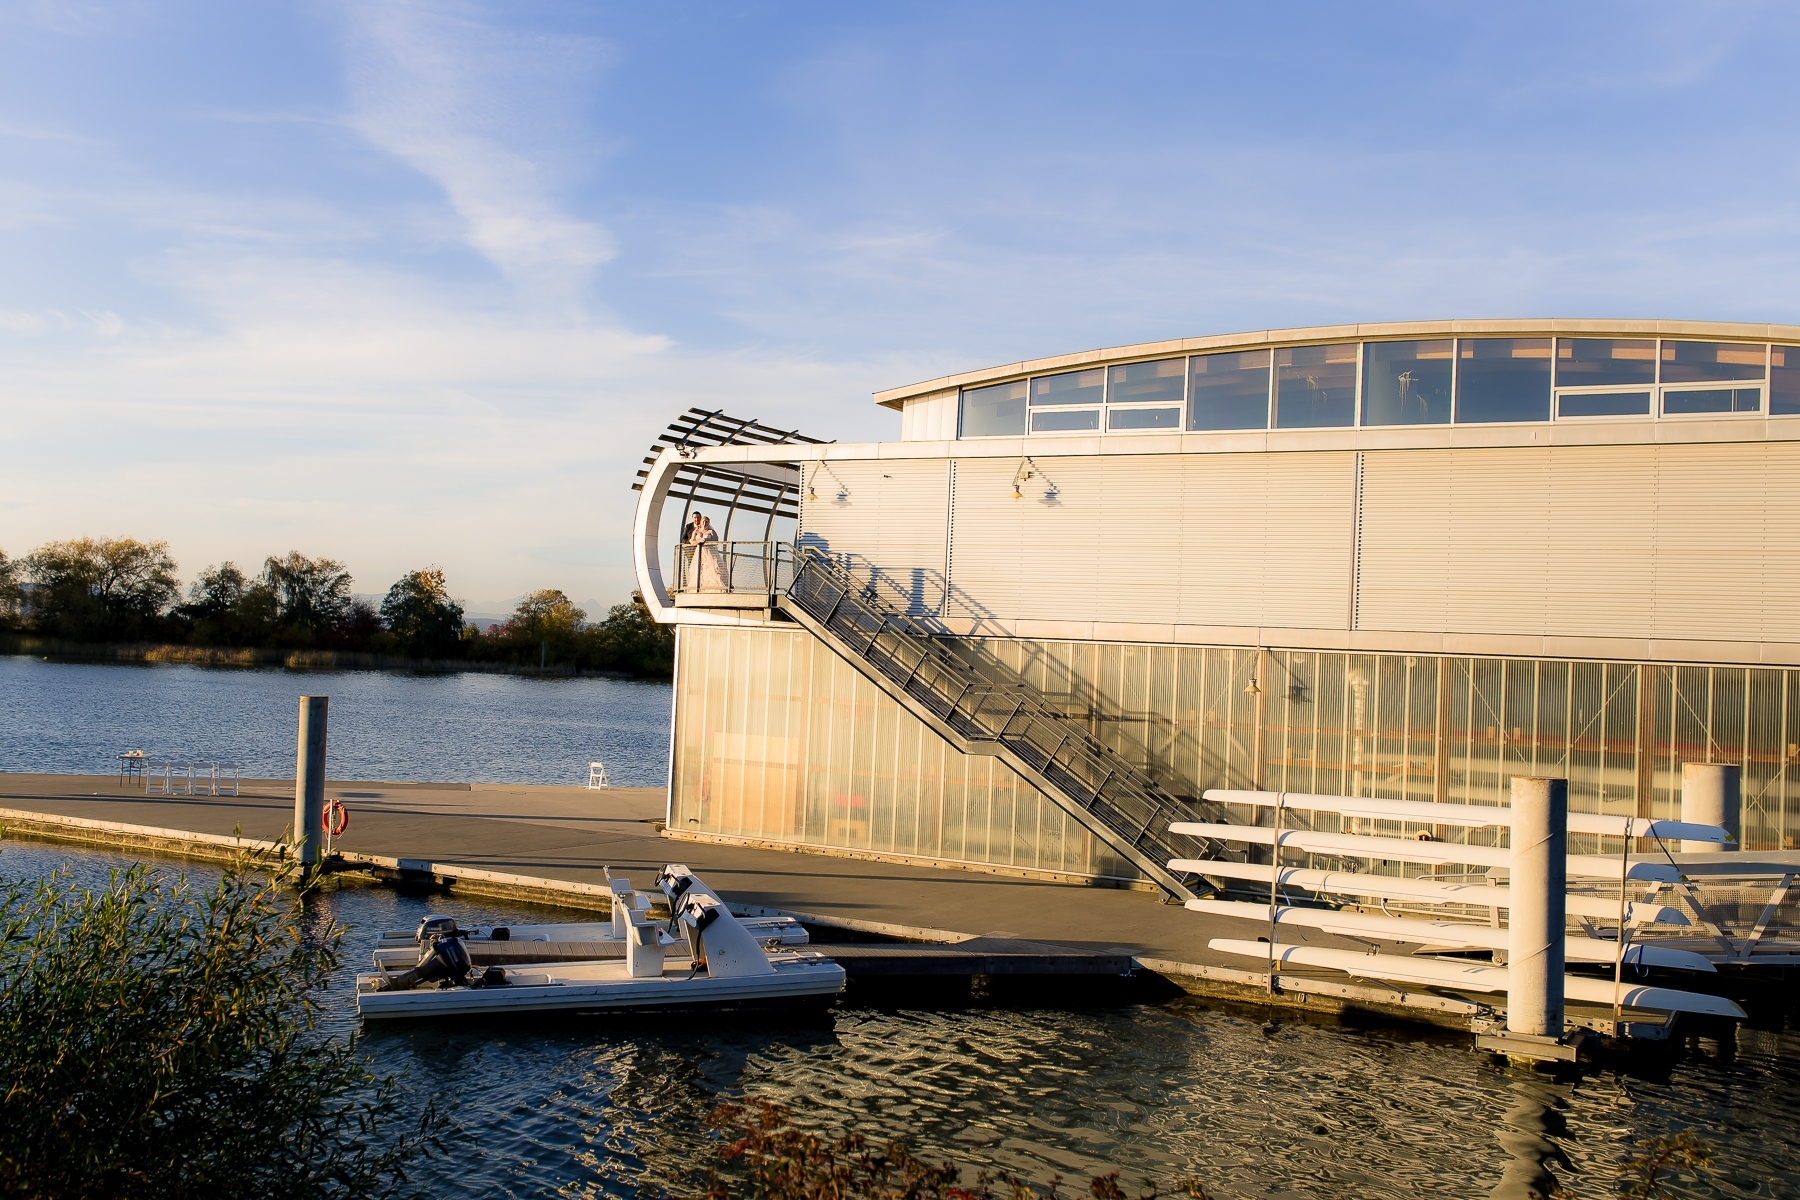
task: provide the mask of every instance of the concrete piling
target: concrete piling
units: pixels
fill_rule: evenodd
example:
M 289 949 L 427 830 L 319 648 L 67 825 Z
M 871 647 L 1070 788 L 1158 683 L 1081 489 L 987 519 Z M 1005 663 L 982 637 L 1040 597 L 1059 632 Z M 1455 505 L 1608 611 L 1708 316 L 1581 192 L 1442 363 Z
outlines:
M 1741 767 L 1737 765 L 1706 763 L 1684 763 L 1682 767 L 1681 821 L 1720 826 L 1726 829 L 1731 840 L 1724 844 L 1683 840 L 1681 848 L 1684 853 L 1736 851 L 1740 845 Z
M 1567 879 L 1567 780 L 1516 776 L 1511 779 L 1511 817 L 1510 891 L 1513 905 L 1509 913 L 1507 1023 L 1509 1032 L 1537 1037 L 1560 1038 L 1564 1031 L 1564 951 Z
M 299 698 L 294 837 L 302 865 L 309 868 L 319 864 L 323 839 L 321 824 L 324 807 L 327 735 L 328 696 L 303 696 Z

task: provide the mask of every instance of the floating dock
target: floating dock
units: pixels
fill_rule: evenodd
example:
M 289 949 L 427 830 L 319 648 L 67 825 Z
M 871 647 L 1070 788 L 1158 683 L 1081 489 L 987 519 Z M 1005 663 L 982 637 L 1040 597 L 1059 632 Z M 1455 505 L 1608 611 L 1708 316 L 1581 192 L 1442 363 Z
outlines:
M 793 915 L 815 932 L 815 947 L 838 959 L 852 979 L 1053 978 L 1132 981 L 1134 997 L 1147 981 L 1203 996 L 1326 1015 L 1353 1011 L 1480 1034 L 1501 1029 L 1501 1012 L 1483 999 L 1333 977 L 1327 972 L 1283 972 L 1272 989 L 1268 974 L 1206 948 L 1213 938 L 1256 939 L 1263 926 L 1166 905 L 1152 892 L 1052 883 L 993 874 L 668 839 L 661 832 L 664 792 L 647 789 L 331 781 L 326 795 L 347 805 L 351 824 L 334 848 L 331 869 L 409 886 L 592 913 L 609 910 L 603 869 L 648 879 L 668 860 L 686 861 L 744 915 Z M 106 776 L 0 775 L 0 820 L 6 834 L 122 850 L 220 860 L 243 848 L 271 850 L 283 843 L 293 816 L 293 781 L 249 780 L 236 797 L 147 796 Z M 1624 1028 L 1614 1028 L 1611 1010 L 1570 1005 L 1570 1020 L 1603 1035 L 1659 1036 L 1665 1015 L 1627 1009 Z M 1312 932 L 1306 944 L 1339 949 L 1367 949 L 1354 941 Z

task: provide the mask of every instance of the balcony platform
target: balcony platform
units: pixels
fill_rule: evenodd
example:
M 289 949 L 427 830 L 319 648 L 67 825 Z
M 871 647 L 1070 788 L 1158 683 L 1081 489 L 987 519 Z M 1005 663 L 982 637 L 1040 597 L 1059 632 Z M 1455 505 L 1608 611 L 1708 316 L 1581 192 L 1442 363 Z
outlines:
M 678 609 L 721 609 L 738 610 L 747 609 L 767 611 L 775 606 L 776 597 L 764 592 L 721 591 L 717 592 L 680 593 L 674 595 L 675 605 Z

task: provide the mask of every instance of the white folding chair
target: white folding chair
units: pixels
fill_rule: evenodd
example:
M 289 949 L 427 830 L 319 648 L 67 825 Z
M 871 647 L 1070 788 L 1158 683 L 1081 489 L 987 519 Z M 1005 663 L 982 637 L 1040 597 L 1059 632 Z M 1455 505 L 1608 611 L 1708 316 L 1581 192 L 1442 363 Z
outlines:
M 590 789 L 602 789 L 611 787 L 604 763 L 599 761 L 589 763 L 589 775 L 585 786 Z
M 230 796 L 239 796 L 239 780 L 238 775 L 240 764 L 233 762 L 216 762 L 211 764 L 212 776 L 212 795 L 221 795 L 219 788 L 221 772 L 230 771 Z
M 144 762 L 145 795 L 156 794 L 172 795 L 172 769 L 174 764 L 165 759 L 160 760 L 155 759 Z M 154 785 L 160 780 L 160 788 Z

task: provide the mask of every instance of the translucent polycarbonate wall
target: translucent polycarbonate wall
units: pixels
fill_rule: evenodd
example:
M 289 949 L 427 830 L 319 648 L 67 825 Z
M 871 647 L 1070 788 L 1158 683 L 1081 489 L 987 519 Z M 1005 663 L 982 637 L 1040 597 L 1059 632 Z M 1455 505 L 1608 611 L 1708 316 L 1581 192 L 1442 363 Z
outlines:
M 971 638 L 960 649 L 1004 663 L 1174 792 L 1190 797 L 1216 786 L 1476 804 L 1505 804 L 1513 774 L 1567 777 L 1574 811 L 1672 818 L 1679 813 L 1681 765 L 1710 760 L 1743 766 L 1743 843 L 1750 849 L 1800 848 L 1800 672 L 1770 669 Z M 1095 842 L 1080 824 L 993 758 L 957 752 L 813 637 L 799 630 L 682 627 L 673 788 L 675 827 L 699 833 L 1078 875 L 1131 876 L 1133 871 Z M 1587 852 L 1617 848 L 1579 838 Z M 1492 842 L 1493 831 L 1474 831 L 1469 840 Z
M 1666 817 L 1679 815 L 1681 764 L 1708 761 L 1740 764 L 1743 771 L 1743 836 L 1747 849 L 1800 848 L 1800 672 L 1777 669 L 1663 665 L 991 639 L 975 644 L 1086 720 L 1099 737 L 1179 795 L 1219 787 L 1369 796 L 1469 804 L 1506 804 L 1513 774 L 1566 777 L 1575 811 Z
M 895 856 L 984 864 L 1060 874 L 1130 878 L 1137 873 L 1095 841 L 1079 823 L 1028 785 L 996 758 L 960 754 L 816 639 L 798 629 L 686 626 L 680 628 L 671 824 L 676 830 Z

